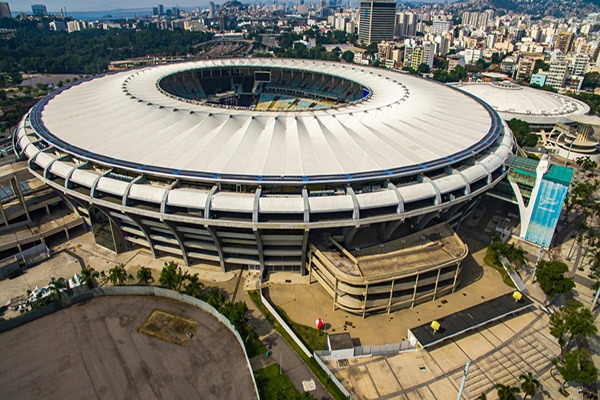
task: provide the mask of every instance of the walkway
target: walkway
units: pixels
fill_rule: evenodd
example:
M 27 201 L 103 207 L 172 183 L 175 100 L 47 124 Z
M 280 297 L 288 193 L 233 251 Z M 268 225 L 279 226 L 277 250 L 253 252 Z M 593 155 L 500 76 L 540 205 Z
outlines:
M 319 400 L 331 399 L 333 398 L 323 386 L 310 369 L 290 346 L 264 317 L 261 312 L 247 294 L 246 291 L 241 291 L 238 295 L 248 306 L 250 317 L 250 322 L 259 336 L 262 342 L 271 353 L 268 358 L 264 355 L 259 355 L 252 358 L 251 363 L 254 370 L 263 368 L 274 363 L 280 364 L 283 370 L 300 393 L 304 392 L 303 381 L 313 380 L 317 388 L 309 393 Z

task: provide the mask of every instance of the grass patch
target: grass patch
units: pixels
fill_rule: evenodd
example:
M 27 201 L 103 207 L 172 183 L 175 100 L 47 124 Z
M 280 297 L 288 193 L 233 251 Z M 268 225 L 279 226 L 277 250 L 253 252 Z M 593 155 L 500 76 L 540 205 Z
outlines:
M 251 358 L 258 355 L 263 355 L 266 353 L 267 349 L 253 330 L 252 329 L 252 334 L 247 336 L 245 339 L 245 346 L 248 357 Z M 253 328 L 248 328 L 251 329 Z
M 484 258 L 484 261 L 487 265 L 496 270 L 501 274 L 504 283 L 508 286 L 512 288 L 516 288 L 512 280 L 504 268 L 499 261 L 497 252 L 492 249 L 491 250 L 489 246 L 487 252 Z
M 288 324 L 304 344 L 312 351 L 326 349 L 327 343 L 327 335 L 324 331 L 294 322 L 282 309 L 274 305 L 275 308 L 284 321 Z
M 278 332 L 289 344 L 303 361 L 312 371 L 322 384 L 333 397 L 340 400 L 346 399 L 346 397 L 332 381 L 327 374 L 315 360 L 306 356 L 306 355 L 283 328 L 275 319 L 262 303 L 260 293 L 257 291 L 250 291 L 248 294 L 257 307 L 265 317 L 275 328 Z
M 254 373 L 259 392 L 260 398 L 266 400 L 292 399 L 301 398 L 299 393 L 295 388 L 290 380 L 285 373 L 280 374 L 280 368 L 278 364 L 273 364 L 255 372 Z
M 185 318 L 181 316 L 164 311 L 155 309 L 147 318 L 138 331 L 143 334 L 157 338 L 166 342 L 182 346 L 186 344 L 187 342 L 195 332 L 197 327 L 197 322 L 193 320 Z

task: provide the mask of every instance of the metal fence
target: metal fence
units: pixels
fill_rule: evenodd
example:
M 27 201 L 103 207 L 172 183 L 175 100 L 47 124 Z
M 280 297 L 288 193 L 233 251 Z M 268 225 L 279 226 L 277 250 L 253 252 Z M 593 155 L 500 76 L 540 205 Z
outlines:
M 415 347 L 411 345 L 409 341 L 405 341 L 393 344 L 373 345 L 355 346 L 354 349 L 353 358 L 368 357 L 392 354 L 396 354 L 409 351 L 416 351 Z M 339 359 L 329 351 L 316 351 L 315 355 L 325 360 L 334 359 Z
M 261 301 L 263 304 L 275 318 L 294 341 L 307 356 L 312 359 L 313 355 L 310 351 L 304 344 L 297 336 L 294 331 L 290 328 L 283 318 L 278 314 L 275 308 L 268 301 L 263 295 L 262 290 L 260 291 L 261 297 Z

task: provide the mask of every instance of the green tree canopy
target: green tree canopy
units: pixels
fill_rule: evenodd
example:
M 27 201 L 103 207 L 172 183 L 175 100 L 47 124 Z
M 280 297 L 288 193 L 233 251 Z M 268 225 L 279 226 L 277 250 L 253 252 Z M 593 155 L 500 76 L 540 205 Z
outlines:
M 525 400 L 528 396 L 533 397 L 542 386 L 540 382 L 535 378 L 531 372 L 526 373 L 528 374 L 523 374 L 519 376 L 521 383 L 520 387 L 524 395 L 523 400 Z
M 343 52 L 341 58 L 346 61 L 349 62 L 353 62 L 354 58 L 354 52 L 350 51 L 351 50 L 347 50 Z
M 587 89 L 594 90 L 596 87 L 600 86 L 600 73 L 594 71 L 594 72 L 585 73 L 583 82 L 582 87 Z
M 581 383 L 589 383 L 596 380 L 598 371 L 591 358 L 589 351 L 586 349 L 582 349 L 578 350 L 575 350 L 565 353 L 563 359 L 557 358 L 552 361 L 564 380 L 563 389 L 568 381 L 573 381 Z
M 550 333 L 557 339 L 561 349 L 561 353 L 568 348 L 569 344 L 574 340 L 576 335 L 580 337 L 588 337 L 597 333 L 597 329 L 594 323 L 593 313 L 588 309 L 583 307 L 582 304 L 576 301 L 570 300 L 561 309 L 550 316 Z
M 565 277 L 564 273 L 568 272 L 568 267 L 565 263 L 558 261 L 549 261 L 541 260 L 538 264 L 536 271 L 536 277 L 543 291 L 551 298 L 553 298 L 559 295 L 567 292 L 575 287 L 573 279 Z
M 496 384 L 497 393 L 499 400 L 515 400 L 516 396 L 519 392 L 518 388 L 507 385 L 501 384 Z
M 518 119 L 514 118 L 507 122 L 514 135 L 517 142 L 521 147 L 525 146 L 532 147 L 536 145 L 538 141 L 537 135 L 531 133 L 531 129 L 529 124 L 525 121 Z

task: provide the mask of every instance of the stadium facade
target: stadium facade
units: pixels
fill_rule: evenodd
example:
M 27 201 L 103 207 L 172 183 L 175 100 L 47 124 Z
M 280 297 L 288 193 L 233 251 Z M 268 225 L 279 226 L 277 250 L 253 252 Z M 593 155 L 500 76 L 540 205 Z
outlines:
M 354 65 L 307 60 L 231 59 L 169 65 L 94 77 L 60 89 L 38 102 L 22 120 L 15 136 L 15 151 L 28 161 L 30 172 L 68 198 L 90 226 L 98 244 L 118 253 L 141 245 L 156 257 L 170 255 L 182 258 L 185 264 L 213 263 L 225 270 L 233 266 L 246 266 L 254 270 L 312 272 L 319 275 L 319 264 L 315 249 L 337 244 L 346 257 L 374 248 L 383 253 L 385 243 L 396 243 L 394 258 L 405 250 L 406 236 L 416 249 L 425 247 L 425 232 L 438 225 L 445 227 L 427 235 L 432 243 L 460 224 L 485 192 L 506 176 L 505 160 L 514 152 L 513 135 L 493 109 L 479 99 L 455 89 L 406 74 Z M 423 294 L 456 288 L 465 251 L 457 250 L 456 257 L 439 265 L 428 263 L 427 272 L 438 277 L 423 287 Z M 386 282 L 406 275 L 401 264 L 393 263 L 385 277 Z M 419 268 L 413 265 L 409 276 L 416 294 Z M 454 265 L 443 283 L 439 269 Z M 333 286 L 324 274 L 320 276 L 323 285 Z M 352 296 L 365 299 L 364 292 Z

